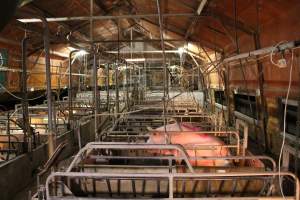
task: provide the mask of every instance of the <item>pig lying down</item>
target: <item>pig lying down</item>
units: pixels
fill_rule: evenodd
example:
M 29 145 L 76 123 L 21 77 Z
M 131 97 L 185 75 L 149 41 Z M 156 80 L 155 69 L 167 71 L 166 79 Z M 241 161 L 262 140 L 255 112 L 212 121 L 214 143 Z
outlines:
M 166 125 L 166 131 L 170 131 L 169 135 L 169 139 L 171 144 L 178 144 L 182 145 L 185 149 L 189 157 L 221 157 L 230 156 L 230 153 L 227 148 L 219 145 L 224 145 L 224 142 L 215 136 L 203 133 L 193 133 L 192 131 L 196 132 L 202 129 L 194 126 L 190 123 L 176 123 L 174 124 L 170 124 Z M 148 143 L 153 144 L 166 144 L 166 136 L 164 132 L 165 128 L 162 126 L 154 130 L 151 134 L 149 138 Z M 192 160 L 191 158 L 190 163 L 194 166 L 226 166 L 231 163 L 227 160 Z M 174 150 L 166 150 L 162 151 L 162 155 L 169 155 L 180 156 L 178 151 Z

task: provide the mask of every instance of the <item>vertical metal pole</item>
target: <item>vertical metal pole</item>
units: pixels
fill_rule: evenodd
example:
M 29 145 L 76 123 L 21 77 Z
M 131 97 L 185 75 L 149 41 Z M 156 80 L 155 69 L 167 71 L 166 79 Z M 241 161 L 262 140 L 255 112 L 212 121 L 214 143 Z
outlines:
M 11 113 L 7 112 L 7 120 L 6 133 L 8 136 L 8 153 L 6 159 L 7 160 L 9 160 L 11 151 L 11 141 L 10 126 L 10 114 Z
M 173 195 L 174 191 L 173 192 L 174 187 L 173 189 L 174 185 L 173 184 L 174 180 L 173 182 L 174 178 L 173 176 L 169 176 L 169 199 L 173 199 Z
M 195 73 L 193 68 L 192 70 L 192 91 L 194 91 L 195 85 Z
M 142 89 L 141 78 L 141 74 L 142 76 L 140 65 L 138 68 L 138 77 L 139 75 L 138 83 L 139 87 L 138 88 L 138 99 L 140 105 L 141 103 L 141 97 Z
M 119 84 L 118 77 L 119 73 L 118 72 L 118 68 L 119 64 L 117 62 L 115 65 L 115 96 L 116 94 L 115 101 L 116 113 L 119 113 Z
M 264 144 L 265 152 L 268 153 L 270 152 L 269 145 L 269 140 L 267 130 L 267 113 L 266 102 L 264 94 L 264 71 L 263 64 L 257 58 L 257 67 L 259 75 L 258 77 L 260 94 L 260 100 L 261 110 L 260 114 L 262 126 L 262 131 L 264 135 Z M 258 33 L 257 33 L 253 35 L 253 36 L 255 44 L 255 49 L 260 49 L 261 47 L 259 35 Z
M 198 91 L 201 91 L 201 84 L 200 75 L 201 77 L 200 72 L 200 66 L 197 67 L 197 71 L 198 79 L 197 78 L 198 86 Z
M 300 97 L 298 97 L 297 106 L 298 104 L 297 111 L 297 117 L 296 126 L 296 130 L 295 151 L 294 168 L 295 168 L 294 172 L 297 177 L 299 176 L 299 149 L 300 145 L 299 141 L 300 135 Z M 296 62 L 299 67 L 299 62 L 300 60 L 298 56 L 297 58 L 297 62 Z
M 231 109 L 230 104 L 231 106 L 230 95 L 230 70 L 229 66 L 226 66 L 226 69 L 224 73 L 225 74 L 224 77 L 225 77 L 224 80 L 225 91 L 227 110 L 227 126 L 231 126 L 232 125 L 231 121 L 232 123 L 231 116 Z
M 62 66 L 62 62 L 60 62 L 59 68 L 58 72 L 59 70 L 58 83 L 58 100 L 60 101 L 61 87 L 61 77 L 62 73 L 61 72 Z
M 94 38 L 93 37 L 93 16 L 94 4 L 94 0 L 90 0 L 90 39 L 92 43 Z
M 147 79 L 146 68 L 146 62 L 144 62 L 143 66 L 143 70 L 144 74 L 143 72 L 144 76 L 143 74 L 144 82 L 143 86 L 144 86 L 143 98 L 144 102 L 146 98 L 147 86 L 146 88 L 147 83 Z
M 144 99 L 146 99 L 147 89 L 147 64 L 145 60 L 144 65 L 144 85 L 145 89 L 144 94 Z
M 106 78 L 106 82 L 107 96 L 107 111 L 111 110 L 110 109 L 110 97 L 109 99 L 110 91 L 109 87 L 110 77 L 109 64 L 105 65 L 107 66 L 106 69 L 106 75 L 107 73 Z
M 119 88 L 118 73 L 118 69 L 120 61 L 120 20 L 118 20 L 118 51 L 117 60 L 115 68 L 115 88 L 116 96 L 115 101 L 116 113 L 119 113 Z
M 129 103 L 129 92 L 128 77 L 128 66 L 127 62 L 125 63 L 126 69 L 125 68 L 126 72 L 125 70 L 126 74 L 125 72 L 126 79 L 125 77 L 126 81 L 126 106 L 128 112 L 130 108 L 128 107 L 130 106 Z
M 99 94 L 98 96 L 98 90 L 97 75 L 97 71 L 96 58 L 96 54 L 94 51 L 93 60 L 93 84 L 94 89 L 93 96 L 95 109 L 93 110 L 95 110 L 94 115 L 94 121 L 95 125 L 94 123 L 95 138 L 97 138 L 98 124 L 98 119 L 97 121 L 98 115 L 97 117 L 98 113 L 98 109 L 99 107 L 98 102 L 99 104 L 98 98 Z
M 101 84 L 99 82 L 100 77 L 98 77 L 98 70 L 97 73 L 97 85 L 99 88 L 97 91 L 98 105 L 98 113 L 102 112 L 101 111 Z M 99 57 L 98 62 L 98 68 L 100 69 L 101 64 L 100 59 Z
M 128 80 L 129 78 L 128 82 L 129 92 L 130 93 L 129 100 L 129 105 L 131 106 L 133 102 L 132 101 L 132 93 L 133 95 L 132 90 L 131 84 L 132 82 L 132 73 L 131 66 L 130 64 L 129 71 L 129 75 Z
M 49 29 L 47 21 L 45 18 L 41 17 L 42 23 L 43 21 L 44 35 L 43 33 L 44 41 L 45 56 L 46 72 L 47 92 L 48 112 L 48 153 L 50 157 L 53 154 L 55 146 L 54 136 L 53 125 L 53 117 L 52 100 L 51 81 L 51 74 L 50 55 L 50 48 L 49 33 Z
M 23 149 L 24 153 L 29 151 L 28 147 L 29 149 L 28 142 L 28 135 L 30 134 L 29 119 L 28 103 L 27 96 L 27 43 L 29 39 L 30 38 L 24 38 L 22 41 L 22 78 L 21 82 L 22 100 L 22 109 L 23 125 L 24 141 L 23 145 Z
M 166 62 L 165 48 L 164 43 L 163 30 L 162 17 L 160 9 L 160 0 L 157 0 L 157 6 L 159 18 L 160 35 L 162 52 L 163 59 L 164 75 L 164 92 L 163 103 L 163 107 L 164 125 L 164 129 L 166 133 L 166 102 L 168 95 L 168 78 Z M 168 139 L 166 135 L 167 142 L 169 143 L 169 137 Z
M 71 130 L 73 127 L 72 128 L 73 113 L 73 107 L 72 103 L 73 93 L 73 87 L 72 70 L 72 55 L 80 50 L 74 50 L 69 53 L 69 70 L 68 85 L 69 83 L 68 92 L 68 98 L 69 110 L 68 108 L 69 116 L 69 123 Z

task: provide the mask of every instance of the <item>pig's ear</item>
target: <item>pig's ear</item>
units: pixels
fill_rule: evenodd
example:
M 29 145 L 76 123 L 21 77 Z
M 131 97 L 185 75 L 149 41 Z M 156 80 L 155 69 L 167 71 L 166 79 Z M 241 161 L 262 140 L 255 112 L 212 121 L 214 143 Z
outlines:
M 148 131 L 154 131 L 154 129 L 148 126 L 146 127 Z

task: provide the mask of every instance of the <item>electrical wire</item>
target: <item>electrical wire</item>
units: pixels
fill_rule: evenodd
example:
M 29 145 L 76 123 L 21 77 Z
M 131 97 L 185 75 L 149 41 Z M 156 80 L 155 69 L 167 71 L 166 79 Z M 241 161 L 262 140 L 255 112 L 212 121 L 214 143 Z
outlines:
M 286 123 L 287 105 L 288 101 L 291 87 L 292 77 L 293 66 L 294 56 L 294 52 L 292 49 L 292 54 L 290 70 L 289 75 L 289 81 L 288 88 L 285 100 L 284 112 L 283 127 L 283 138 L 281 147 L 278 162 L 278 167 L 279 185 L 281 194 L 284 199 L 286 199 L 284 194 L 283 191 L 282 185 L 281 172 L 281 162 L 283 151 L 285 145 L 286 131 Z
M 271 52 L 270 56 L 270 60 L 272 64 L 280 68 L 283 68 L 281 66 L 273 61 L 273 55 L 275 50 L 278 49 L 279 45 L 283 44 L 284 43 L 288 41 L 281 41 L 275 45 Z
M 12 93 L 4 86 L 0 83 L 0 87 L 1 87 L 10 95 L 15 98 L 19 100 L 20 100 L 24 99 L 20 97 L 15 95 Z M 40 98 L 46 95 L 45 94 L 45 93 L 41 95 L 40 96 L 29 99 L 26 100 L 30 101 L 35 100 Z

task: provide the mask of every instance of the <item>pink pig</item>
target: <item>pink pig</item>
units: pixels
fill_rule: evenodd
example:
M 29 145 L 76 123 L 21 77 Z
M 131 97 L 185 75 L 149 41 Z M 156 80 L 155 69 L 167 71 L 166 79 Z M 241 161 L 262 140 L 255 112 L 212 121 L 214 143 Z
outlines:
M 169 133 L 170 144 L 179 144 L 183 146 L 186 150 L 187 154 L 191 157 L 219 157 L 230 156 L 230 153 L 227 148 L 219 145 L 224 145 L 224 142 L 218 138 L 214 136 L 203 133 L 193 133 L 191 132 L 185 133 L 185 131 L 196 131 L 194 132 L 200 131 L 201 128 L 195 127 L 188 123 L 183 123 L 179 124 L 172 124 L 166 125 L 166 131 L 173 131 L 173 133 Z M 190 160 L 190 163 L 194 166 L 227 166 L 230 162 L 226 160 L 202 160 Z M 166 137 L 164 131 L 164 127 L 160 127 L 155 130 L 160 132 L 157 132 L 152 133 L 149 138 L 148 143 L 155 144 L 166 144 Z M 178 153 L 180 152 L 173 150 L 166 150 L 161 153 L 164 155 L 172 155 L 179 156 Z M 208 146 L 211 145 L 211 148 Z

